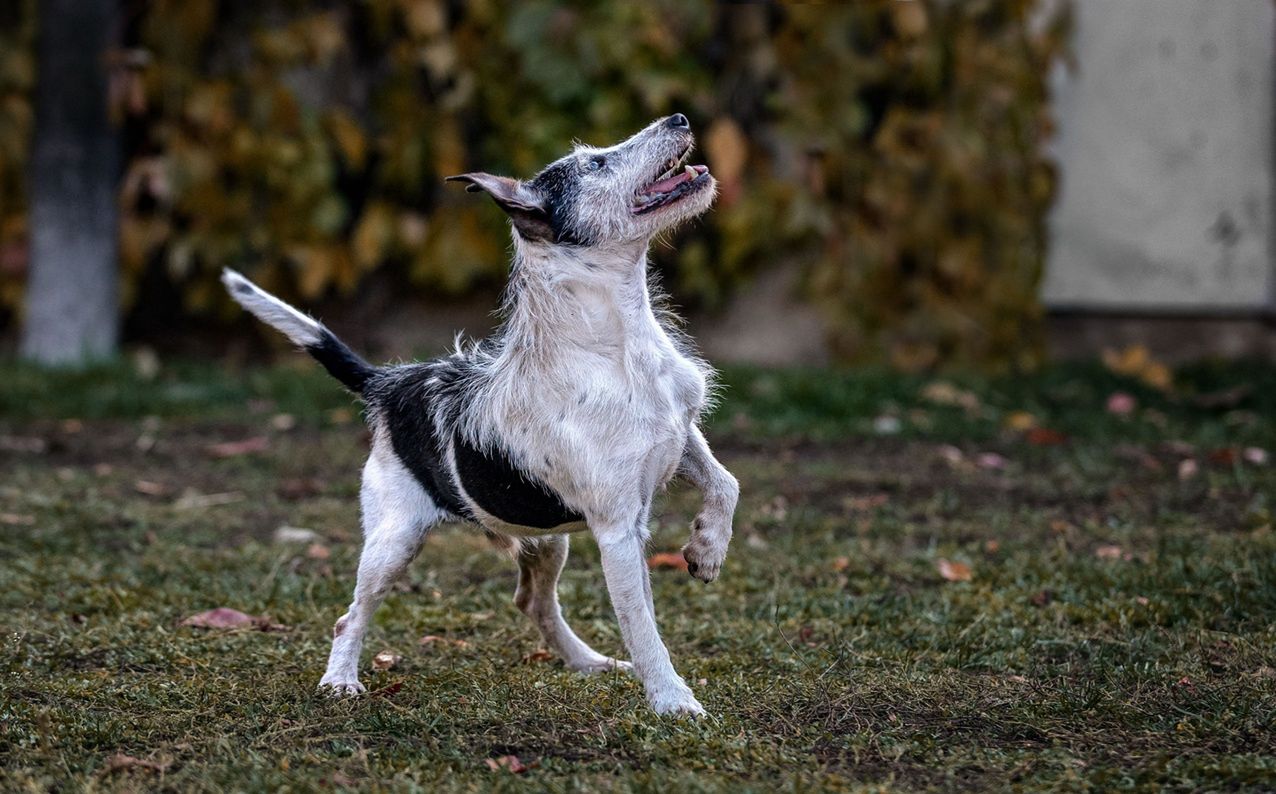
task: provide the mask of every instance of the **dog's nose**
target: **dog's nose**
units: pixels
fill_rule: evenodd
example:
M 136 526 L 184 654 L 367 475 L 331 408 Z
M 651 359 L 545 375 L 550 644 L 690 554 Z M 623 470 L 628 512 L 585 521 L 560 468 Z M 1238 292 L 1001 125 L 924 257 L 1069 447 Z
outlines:
M 686 130 L 690 131 L 690 123 L 686 116 L 680 113 L 675 113 L 667 119 L 667 126 L 673 129 Z

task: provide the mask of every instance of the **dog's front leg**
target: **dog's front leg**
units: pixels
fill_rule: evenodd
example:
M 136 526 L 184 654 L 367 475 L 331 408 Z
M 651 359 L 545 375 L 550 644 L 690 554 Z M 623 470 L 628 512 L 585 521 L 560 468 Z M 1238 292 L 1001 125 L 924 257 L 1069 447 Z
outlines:
M 691 536 L 682 551 L 691 575 L 707 583 L 714 580 L 718 575 L 725 558 L 732 533 L 732 522 L 739 495 L 738 481 L 713 455 L 701 431 L 694 425 L 689 432 L 679 471 L 703 493 L 702 509 L 693 522 Z
M 684 681 L 673 668 L 668 652 L 659 634 L 651 599 L 647 565 L 643 552 L 643 536 L 638 517 L 632 515 L 622 521 L 591 522 L 591 528 L 599 545 L 606 584 L 636 676 L 642 681 L 650 705 L 658 714 L 676 714 L 701 715 L 705 711 Z

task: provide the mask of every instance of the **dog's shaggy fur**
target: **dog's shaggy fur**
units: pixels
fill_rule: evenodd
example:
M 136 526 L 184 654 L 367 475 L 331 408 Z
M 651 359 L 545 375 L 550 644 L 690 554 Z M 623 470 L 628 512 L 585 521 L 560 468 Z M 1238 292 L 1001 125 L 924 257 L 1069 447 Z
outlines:
M 708 209 L 716 186 L 706 167 L 683 164 L 694 142 L 686 117 L 675 113 L 608 150 L 580 146 L 527 182 L 480 173 L 452 177 L 492 196 L 513 222 L 514 254 L 502 325 L 495 335 L 431 362 L 376 368 L 356 355 L 323 326 L 230 270 L 222 278 L 234 300 L 308 351 L 367 404 L 373 440 L 360 491 L 365 539 L 353 601 L 334 629 L 333 648 L 321 685 L 342 694 L 361 692 L 357 671 L 363 638 L 373 612 L 423 543 L 428 528 L 445 519 L 473 521 L 516 557 L 520 571 L 515 603 L 534 620 L 548 645 L 575 671 L 633 669 L 657 713 L 701 714 L 702 707 L 673 667 L 658 633 L 644 553 L 652 496 L 679 472 L 703 492 L 704 502 L 684 551 L 690 574 L 707 582 L 717 577 L 726 553 L 738 491 L 736 480 L 714 459 L 697 424 L 706 404 L 711 372 L 653 303 L 647 272 L 647 249 L 654 236 Z M 600 546 L 605 579 L 633 665 L 601 655 L 577 637 L 562 617 L 555 590 L 567 552 L 566 532 L 589 528 Z

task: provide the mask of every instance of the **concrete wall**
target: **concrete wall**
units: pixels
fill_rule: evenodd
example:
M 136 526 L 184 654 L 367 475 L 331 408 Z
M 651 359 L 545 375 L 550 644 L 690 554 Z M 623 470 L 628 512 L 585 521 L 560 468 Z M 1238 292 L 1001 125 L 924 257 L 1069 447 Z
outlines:
M 1276 40 L 1276 5 L 1270 0 L 1076 0 L 1075 70 L 1059 67 L 1054 83 L 1059 132 L 1056 147 L 1062 178 L 1061 194 L 1051 220 L 1052 244 L 1042 296 L 1049 306 L 1139 311 L 1260 310 L 1273 308 L 1273 95 Z

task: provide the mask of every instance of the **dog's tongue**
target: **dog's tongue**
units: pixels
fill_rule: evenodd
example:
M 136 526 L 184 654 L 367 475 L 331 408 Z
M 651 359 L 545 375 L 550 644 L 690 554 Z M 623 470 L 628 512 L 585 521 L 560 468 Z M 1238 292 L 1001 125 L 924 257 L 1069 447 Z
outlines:
M 644 191 L 649 194 L 662 193 L 666 193 L 674 189 L 677 185 L 695 178 L 702 172 L 703 166 L 689 166 L 684 166 L 684 169 L 674 176 L 658 181 L 654 183 Z

